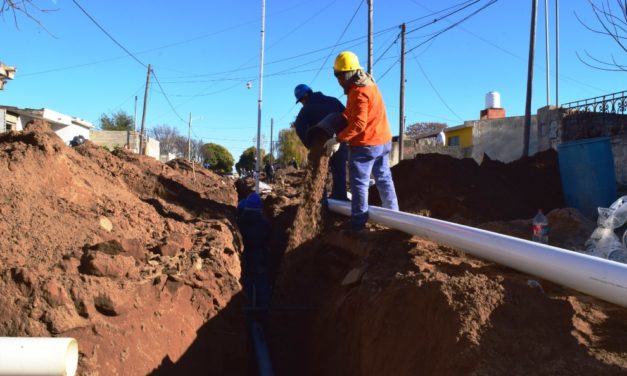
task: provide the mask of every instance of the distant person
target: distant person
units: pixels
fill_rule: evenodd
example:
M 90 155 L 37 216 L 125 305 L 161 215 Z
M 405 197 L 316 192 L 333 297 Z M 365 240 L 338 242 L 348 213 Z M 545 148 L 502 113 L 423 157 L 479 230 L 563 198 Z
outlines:
M 305 84 L 298 84 L 294 90 L 294 95 L 297 103 L 300 102 L 302 107 L 294 123 L 294 127 L 298 136 L 303 144 L 309 149 L 311 145 L 307 134 L 309 129 L 317 124 L 328 115 L 334 113 L 342 113 L 345 109 L 344 105 L 336 98 L 324 95 L 320 92 L 314 92 L 310 87 Z M 348 148 L 346 144 L 342 143 L 338 151 L 333 154 L 329 161 L 329 166 L 331 171 L 333 183 L 330 197 L 339 200 L 348 200 L 346 186 L 346 175 L 348 152 Z
M 238 204 L 237 213 L 237 222 L 243 241 L 244 249 L 242 259 L 242 282 L 246 296 L 247 296 L 252 308 L 266 308 L 270 305 L 271 291 L 271 270 L 270 247 L 271 226 L 269 220 L 263 215 L 261 198 L 257 193 L 253 192 Z
M 266 178 L 269 183 L 273 183 L 274 179 L 274 168 L 270 162 L 271 161 L 266 161 L 264 168 L 265 174 L 266 174 Z
M 349 51 L 343 51 L 336 57 L 334 65 L 334 73 L 340 85 L 347 95 L 347 106 L 343 114 L 347 122 L 347 127 L 324 144 L 329 155 L 339 142 L 348 142 L 350 151 L 349 165 L 351 192 L 351 226 L 353 230 L 363 230 L 368 219 L 368 191 L 371 173 L 373 175 L 383 206 L 388 209 L 398 210 L 398 203 L 394 185 L 389 165 L 389 156 L 391 149 L 391 133 L 382 96 L 372 77 L 360 66 L 357 55 Z

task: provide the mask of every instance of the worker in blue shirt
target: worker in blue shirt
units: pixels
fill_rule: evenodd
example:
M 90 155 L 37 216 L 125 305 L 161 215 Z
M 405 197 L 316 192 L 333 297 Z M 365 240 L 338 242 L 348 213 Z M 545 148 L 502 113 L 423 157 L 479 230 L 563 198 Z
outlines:
M 295 87 L 294 92 L 297 103 L 300 102 L 302 107 L 294 123 L 294 127 L 298 136 L 303 144 L 309 149 L 311 146 L 308 134 L 309 129 L 315 126 L 328 115 L 335 113 L 342 113 L 345 109 L 344 105 L 336 98 L 324 95 L 320 92 L 314 92 L 307 84 L 300 84 Z M 330 198 L 347 201 L 346 178 L 348 150 L 346 144 L 342 144 L 337 152 L 330 158 L 329 165 L 331 171 L 333 182 Z
M 242 259 L 242 282 L 244 290 L 253 309 L 268 309 L 271 297 L 271 270 L 270 250 L 269 246 L 271 233 L 271 226 L 269 220 L 263 215 L 262 208 L 262 201 L 260 197 L 257 193 L 253 192 L 238 204 L 237 213 L 237 223 L 242 235 L 244 248 Z

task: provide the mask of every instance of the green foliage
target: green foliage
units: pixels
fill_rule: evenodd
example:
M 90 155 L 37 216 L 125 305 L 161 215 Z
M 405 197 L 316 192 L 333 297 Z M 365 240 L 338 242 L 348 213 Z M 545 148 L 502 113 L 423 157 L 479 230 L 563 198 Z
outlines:
M 249 148 L 243 151 L 241 155 L 237 164 L 241 170 L 243 168 L 249 171 L 255 170 L 257 148 L 253 147 L 249 147 Z M 261 149 L 261 153 L 262 161 L 265 153 L 263 149 Z
M 99 121 L 100 129 L 104 130 L 125 131 L 134 129 L 134 125 L 133 118 L 124 111 L 118 111 L 110 116 L 103 113 L 100 117 Z
M 201 151 L 204 163 L 208 164 L 210 170 L 220 173 L 229 173 L 232 171 L 234 163 L 234 159 L 231 153 L 224 147 L 220 145 L 212 143 L 208 143 L 203 145 Z
M 279 132 L 278 149 L 279 156 L 278 159 L 281 164 L 286 165 L 294 158 L 300 166 L 305 161 L 308 153 L 306 148 L 297 136 L 295 129 L 291 128 L 289 129 L 284 129 Z
M 272 163 L 272 158 L 271 154 L 268 154 L 264 156 L 262 160 L 263 161 L 263 165 L 264 165 L 268 162 Z

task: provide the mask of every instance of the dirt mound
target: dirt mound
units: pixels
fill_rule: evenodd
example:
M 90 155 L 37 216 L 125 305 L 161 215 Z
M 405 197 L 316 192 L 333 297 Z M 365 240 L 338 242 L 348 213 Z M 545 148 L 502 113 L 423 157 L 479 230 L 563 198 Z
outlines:
M 210 326 L 218 331 L 241 332 L 244 328 L 224 320 L 222 326 L 215 324 L 217 315 L 225 316 L 225 308 L 240 291 L 239 236 L 232 222 L 237 197 L 232 183 L 206 170 L 199 170 L 181 160 L 164 165 L 150 158 L 122 152 L 115 155 L 88 142 L 76 148 L 66 147 L 45 122 L 37 122 L 23 132 L 0 134 L 0 234 L 0 290 L 0 336 L 72 336 L 78 339 L 80 355 L 79 373 L 92 375 L 139 374 L 179 367 L 194 371 L 199 359 L 186 355 L 195 342 L 200 328 Z M 242 368 L 242 360 L 246 358 L 245 342 L 216 345 L 213 357 L 230 354 L 216 361 L 217 372 L 223 374 Z
M 497 220 L 507 220 L 533 217 L 539 208 L 546 212 L 564 206 L 556 151 L 550 150 L 506 164 L 498 161 L 491 160 L 486 156 L 480 166 L 472 159 L 455 159 L 449 156 L 437 154 L 420 154 L 411 160 L 404 160 L 392 168 L 392 172 L 401 210 L 435 217 L 435 218 L 478 223 Z M 370 191 L 374 204 L 379 203 L 377 191 L 374 189 Z
M 298 208 L 292 225 L 288 233 L 288 243 L 285 252 L 288 253 L 299 246 L 303 243 L 310 240 L 319 235 L 323 227 L 321 212 L 321 206 L 328 171 L 329 157 L 325 154 L 324 145 L 327 137 L 320 137 L 313 140 L 308 155 L 308 161 L 311 162 L 307 165 L 304 178 L 302 182 L 301 202 Z
M 468 256 L 462 252 L 422 239 L 372 225 L 366 233 L 352 234 L 342 229 L 349 218 L 327 213 L 326 230 L 318 237 L 302 244 L 284 257 L 290 260 L 273 298 L 275 309 L 268 334 L 277 375 L 307 374 L 344 375 L 407 375 L 474 374 L 485 375 L 518 374 L 618 375 L 627 373 L 627 346 L 622 339 L 627 335 L 627 310 L 509 268 Z M 414 161 L 405 161 L 393 171 L 402 209 L 414 211 L 431 211 L 433 216 L 480 224 L 487 229 L 525 238 L 530 237 L 530 219 L 539 206 L 547 210 L 551 225 L 550 244 L 574 249 L 586 239 L 594 225 L 572 209 L 562 209 L 555 155 L 544 153 L 509 165 L 487 160 L 481 167 L 468 160 L 460 161 L 441 156 L 422 156 Z M 295 199 L 279 199 L 281 192 L 277 191 L 266 201 L 268 212 L 281 214 L 275 221 L 276 232 L 282 232 L 293 223 Z

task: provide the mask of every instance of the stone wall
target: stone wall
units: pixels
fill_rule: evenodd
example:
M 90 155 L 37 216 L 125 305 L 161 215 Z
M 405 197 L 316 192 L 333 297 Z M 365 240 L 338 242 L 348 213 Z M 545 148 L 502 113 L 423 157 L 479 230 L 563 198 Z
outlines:
M 139 153 L 140 133 L 133 131 L 110 131 L 94 130 L 90 132 L 90 140 L 97 145 L 109 148 L 109 149 L 120 148 L 127 148 L 135 153 Z M 147 138 L 146 149 L 146 155 L 150 156 L 158 160 L 160 156 L 160 145 L 158 140 L 151 138 Z
M 606 113 L 580 112 L 567 112 L 563 120 L 563 132 L 562 141 L 570 141 L 589 138 L 604 137 L 611 137 L 621 135 L 627 133 L 627 115 L 610 114 Z

